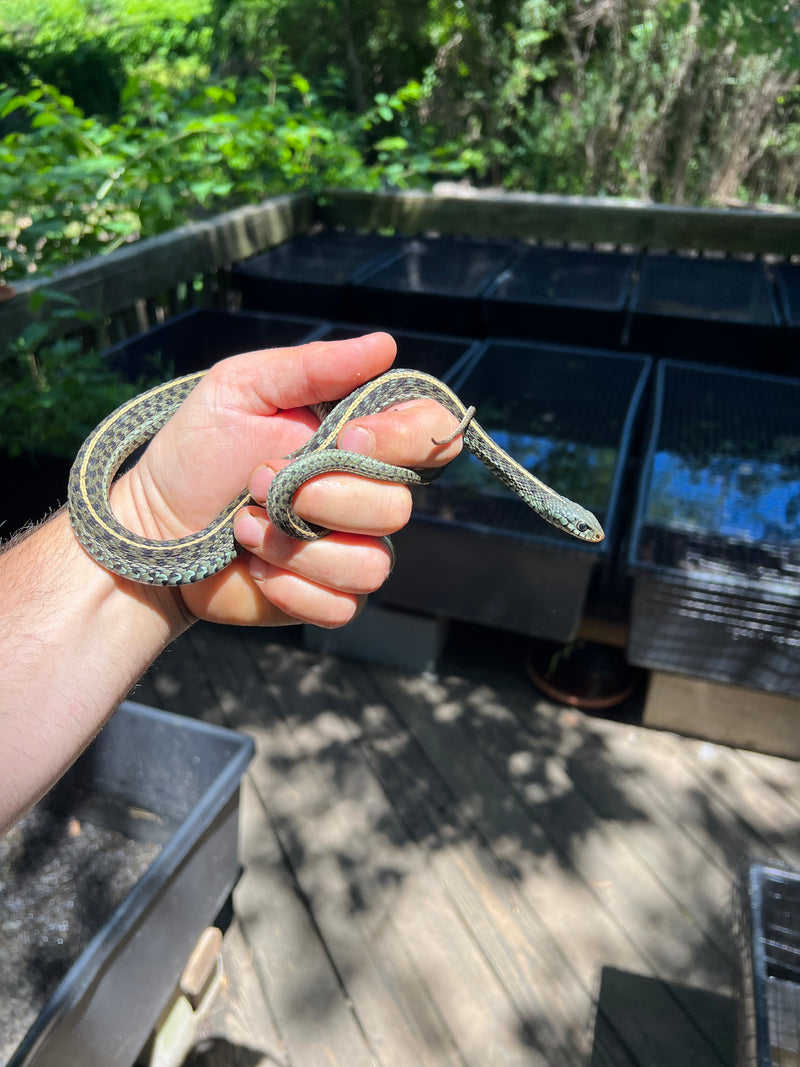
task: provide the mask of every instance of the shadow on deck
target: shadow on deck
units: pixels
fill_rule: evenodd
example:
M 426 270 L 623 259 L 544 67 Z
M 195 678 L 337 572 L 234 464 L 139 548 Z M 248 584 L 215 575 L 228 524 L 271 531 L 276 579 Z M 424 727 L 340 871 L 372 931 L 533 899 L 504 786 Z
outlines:
M 293 1065 L 515 1065 L 618 1067 L 726 1067 L 735 1061 L 735 1010 L 732 987 L 736 947 L 729 904 L 737 865 L 745 855 L 797 858 L 800 772 L 797 764 L 560 709 L 539 697 L 523 675 L 518 639 L 465 631 L 446 653 L 437 679 L 309 653 L 298 647 L 297 632 L 236 631 L 199 624 L 162 656 L 134 693 L 136 699 L 245 730 L 259 748 L 244 786 L 242 838 L 243 875 L 234 902 L 267 1005 L 258 1018 L 260 1048 L 245 1062 Z M 240 1062 L 229 1056 L 191 1060 L 196 1064 Z

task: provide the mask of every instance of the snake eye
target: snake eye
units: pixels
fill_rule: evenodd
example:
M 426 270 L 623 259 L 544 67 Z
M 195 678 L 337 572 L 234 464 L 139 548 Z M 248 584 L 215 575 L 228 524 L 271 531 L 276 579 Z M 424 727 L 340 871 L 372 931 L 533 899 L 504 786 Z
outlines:
M 589 528 L 587 523 L 582 521 L 577 524 L 577 528 L 580 533 L 584 533 L 588 531 Z

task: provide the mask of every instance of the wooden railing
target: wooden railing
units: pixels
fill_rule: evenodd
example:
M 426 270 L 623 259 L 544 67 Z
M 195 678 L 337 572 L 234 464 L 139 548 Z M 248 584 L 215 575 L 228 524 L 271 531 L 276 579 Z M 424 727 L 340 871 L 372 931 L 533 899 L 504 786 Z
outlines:
M 88 342 L 103 347 L 141 331 L 186 308 L 198 305 L 224 307 L 234 304 L 228 280 L 228 267 L 308 230 L 315 223 L 365 230 L 390 229 L 409 234 L 431 232 L 642 249 L 685 250 L 786 258 L 800 255 L 800 213 L 780 210 L 684 208 L 610 199 L 485 192 L 404 192 L 370 193 L 337 190 L 326 193 L 318 202 L 304 194 L 279 196 L 125 246 L 108 256 L 96 256 L 46 277 L 36 277 L 15 285 L 18 295 L 0 307 L 0 359 L 31 318 L 29 294 L 47 287 L 72 296 L 80 310 L 92 316 L 91 328 L 77 320 L 60 322 L 64 333 L 82 331 Z
M 64 333 L 84 329 L 102 347 L 143 330 L 184 309 L 197 305 L 223 307 L 228 305 L 228 267 L 307 230 L 313 221 L 314 201 L 304 194 L 274 197 L 259 204 L 238 209 L 125 246 L 107 256 L 95 256 L 50 275 L 14 284 L 18 295 L 0 307 L 0 359 L 10 343 L 31 320 L 30 294 L 50 288 L 75 299 L 76 308 L 92 318 L 92 327 L 86 328 L 84 319 L 62 320 Z
M 334 191 L 318 205 L 318 218 L 331 225 L 370 230 L 392 228 L 407 233 L 434 232 L 594 245 L 625 246 L 648 249 L 784 256 L 800 255 L 800 213 L 782 210 L 685 208 L 614 199 L 480 192 L 430 194 L 420 192 L 364 193 L 353 191 Z

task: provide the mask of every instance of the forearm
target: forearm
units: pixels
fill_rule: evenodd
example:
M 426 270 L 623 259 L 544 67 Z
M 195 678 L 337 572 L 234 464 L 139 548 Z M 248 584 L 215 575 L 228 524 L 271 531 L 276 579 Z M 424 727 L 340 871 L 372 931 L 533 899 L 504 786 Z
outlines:
M 0 647 L 3 651 L 0 666 L 0 831 L 17 818 L 51 786 L 92 739 L 141 674 L 166 645 L 189 624 L 174 592 L 134 585 L 103 570 L 86 555 L 73 536 L 66 513 L 61 512 L 0 556 Z

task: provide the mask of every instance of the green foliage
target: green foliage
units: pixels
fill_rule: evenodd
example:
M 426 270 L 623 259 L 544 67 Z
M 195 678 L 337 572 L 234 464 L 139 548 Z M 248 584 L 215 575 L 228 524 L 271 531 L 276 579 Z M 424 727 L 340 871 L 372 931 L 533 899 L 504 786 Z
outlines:
M 176 0 L 167 7 L 158 0 L 3 0 L 0 16 L 0 70 L 6 83 L 22 86 L 34 78 L 55 86 L 88 113 L 113 119 L 119 117 L 121 93 L 130 75 L 145 72 L 167 84 L 184 84 L 187 78 L 207 77 L 213 30 L 207 19 L 209 3 Z
M 70 459 L 87 435 L 106 414 L 148 386 L 163 379 L 163 368 L 154 368 L 137 382 L 125 382 L 111 370 L 96 350 L 83 351 L 80 340 L 58 336 L 59 326 L 66 318 L 72 323 L 86 316 L 77 311 L 73 299 L 53 289 L 37 290 L 30 300 L 33 319 L 0 362 L 0 450 L 11 457 L 26 453 L 34 443 L 38 452 Z
M 641 0 L 612 4 L 599 0 L 410 0 L 401 5 L 355 0 L 176 0 L 166 8 L 160 0 L 4 0 L 0 12 L 0 62 L 8 85 L 0 88 L 0 241 L 0 269 L 17 274 L 69 262 L 208 213 L 286 190 L 423 185 L 440 176 L 462 176 L 511 188 L 568 194 L 633 196 L 669 202 L 796 201 L 800 192 L 800 37 L 796 5 L 760 0 Z
M 282 191 L 340 186 L 374 188 L 387 179 L 398 186 L 434 173 L 457 173 L 464 169 L 456 151 L 445 147 L 428 150 L 409 136 L 384 136 L 388 125 L 400 130 L 406 106 L 419 92 L 413 84 L 391 95 L 382 95 L 363 116 L 326 109 L 307 81 L 296 74 L 268 72 L 242 82 L 231 79 L 198 90 L 174 92 L 153 82 L 132 78 L 123 92 L 120 121 L 108 124 L 85 113 L 54 87 L 36 82 L 26 91 L 0 90 L 0 118 L 22 114 L 28 127 L 7 133 L 0 141 L 0 232 L 7 243 L 4 266 L 11 276 L 39 267 L 63 264 L 89 254 L 108 252 L 143 233 L 151 235 L 178 225 L 204 211 L 216 211 Z

